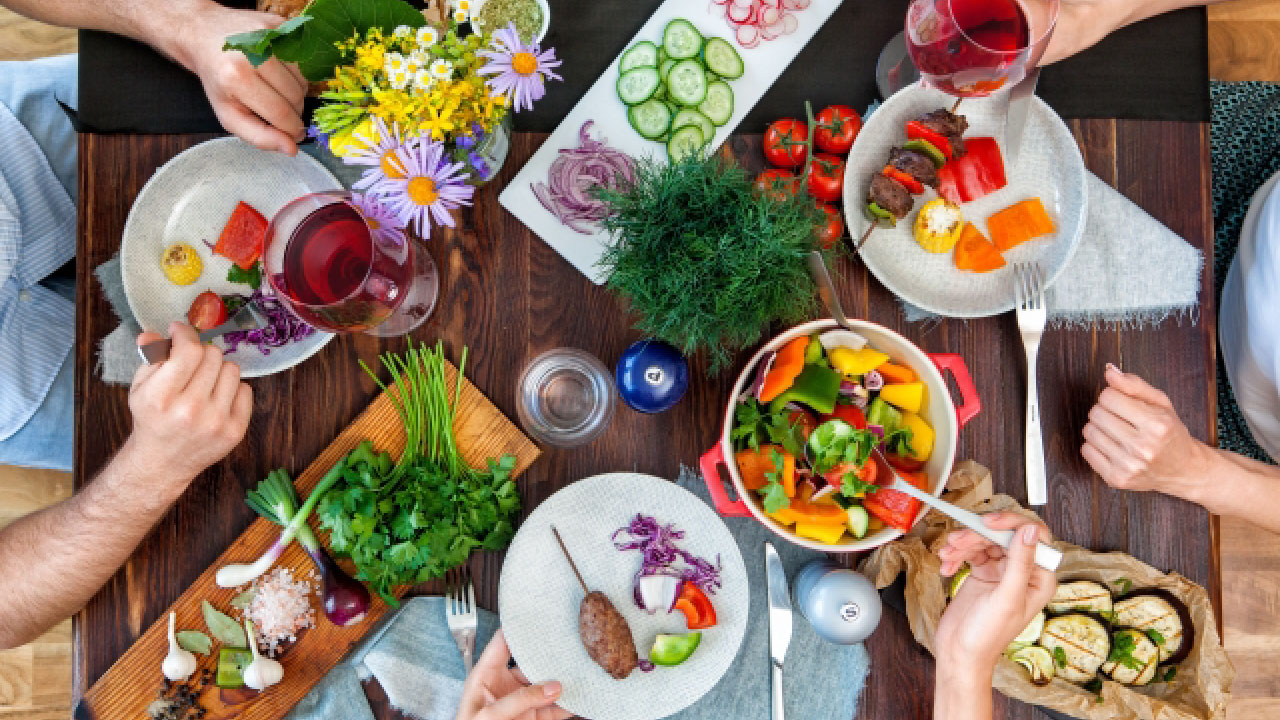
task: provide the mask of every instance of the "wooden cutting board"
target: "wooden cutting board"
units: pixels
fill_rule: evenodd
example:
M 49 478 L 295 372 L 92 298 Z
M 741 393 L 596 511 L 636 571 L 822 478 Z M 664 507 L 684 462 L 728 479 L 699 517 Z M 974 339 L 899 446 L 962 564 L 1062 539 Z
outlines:
M 248 720 L 273 720 L 283 717 L 390 610 L 375 594 L 368 618 L 353 627 L 340 628 L 327 621 L 317 607 L 316 626 L 301 633 L 296 644 L 279 658 L 285 669 L 284 681 L 260 693 L 244 689 L 224 690 L 209 682 L 200 690 L 199 703 L 206 711 L 205 720 L 236 718 Z M 77 720 L 138 720 L 148 718 L 146 710 L 164 681 L 160 666 L 168 651 L 167 610 L 86 693 L 73 712 Z M 484 467 L 486 459 L 511 454 L 517 459 L 514 476 L 519 476 L 541 454 L 536 446 L 476 388 L 465 378 L 454 426 L 459 449 L 473 467 Z M 193 629 L 208 632 L 201 614 L 202 599 L 238 619 L 229 602 L 239 590 L 219 588 L 214 579 L 216 569 L 227 563 L 254 562 L 276 541 L 280 527 L 259 517 L 168 609 L 176 613 L 178 630 Z M 405 441 L 402 425 L 389 396 L 381 393 L 294 481 L 303 499 L 329 469 L 363 440 L 371 440 L 375 448 L 399 456 Z M 298 543 L 292 543 L 275 565 L 291 569 L 296 577 L 308 577 L 313 563 Z M 206 669 L 216 666 L 217 642 L 210 657 L 197 656 L 201 663 L 193 682 Z M 447 372 L 451 395 L 457 371 L 450 365 Z M 397 597 L 409 588 L 398 588 Z

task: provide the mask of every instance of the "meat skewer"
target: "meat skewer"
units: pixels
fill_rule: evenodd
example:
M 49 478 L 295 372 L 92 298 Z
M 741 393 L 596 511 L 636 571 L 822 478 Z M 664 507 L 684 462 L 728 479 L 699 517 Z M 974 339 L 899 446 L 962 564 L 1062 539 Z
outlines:
M 589 656 L 611 676 L 620 680 L 626 678 L 639 665 L 639 658 L 629 626 L 607 596 L 598 591 L 590 591 L 557 529 L 552 525 L 552 530 L 569 564 L 585 593 L 579 612 L 579 630 L 580 638 Z

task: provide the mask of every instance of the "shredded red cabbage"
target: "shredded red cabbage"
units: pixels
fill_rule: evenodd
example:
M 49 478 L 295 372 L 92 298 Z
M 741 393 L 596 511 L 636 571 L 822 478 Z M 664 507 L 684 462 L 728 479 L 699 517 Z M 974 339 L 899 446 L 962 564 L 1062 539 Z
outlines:
M 222 338 L 226 346 L 225 354 L 234 354 L 242 343 L 255 346 L 263 356 L 271 354 L 271 348 L 279 348 L 291 342 L 308 337 L 315 332 L 314 328 L 301 320 L 288 310 L 273 296 L 265 294 L 260 290 L 255 290 L 251 296 L 232 295 L 224 298 L 224 302 L 229 299 L 238 298 L 245 302 L 255 303 L 257 307 L 269 321 L 265 327 L 246 331 L 235 331 L 225 334 Z
M 661 525 L 654 517 L 637 514 L 628 526 L 619 529 L 610 537 L 619 551 L 640 550 L 643 558 L 641 567 L 633 579 L 633 597 L 638 607 L 643 607 L 639 597 L 638 582 L 642 576 L 668 574 L 698 587 L 710 596 L 721 586 L 721 559 L 718 555 L 715 565 L 678 547 L 675 542 L 683 538 L 685 533 L 673 525 Z M 617 539 L 621 533 L 631 537 L 621 540 Z M 683 566 L 675 567 L 676 561 L 683 561 Z
M 589 120 L 581 126 L 578 147 L 562 149 L 550 167 L 547 183 L 534 183 L 531 188 L 541 204 L 561 222 L 578 233 L 592 235 L 598 228 L 597 223 L 609 214 L 604 203 L 592 195 L 592 189 L 599 185 L 611 189 L 630 184 L 633 180 L 634 162 L 630 156 L 609 146 L 602 140 L 593 140 L 589 131 L 594 122 Z

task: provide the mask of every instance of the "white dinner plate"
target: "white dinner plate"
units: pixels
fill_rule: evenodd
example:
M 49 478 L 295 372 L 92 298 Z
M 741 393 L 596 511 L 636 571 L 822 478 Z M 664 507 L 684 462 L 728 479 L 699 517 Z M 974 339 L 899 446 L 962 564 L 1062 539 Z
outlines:
M 738 548 L 722 519 L 701 499 L 670 482 L 652 476 L 633 473 L 612 473 L 584 479 L 560 490 L 539 505 L 523 523 L 506 554 L 499 585 L 499 607 L 504 634 L 517 664 L 531 682 L 558 680 L 564 685 L 560 706 L 580 716 L 597 720 L 648 720 L 669 716 L 697 701 L 719 681 L 734 660 L 745 634 L 749 602 L 746 569 Z M 617 551 L 611 538 L 616 529 L 627 525 L 637 513 L 653 516 L 662 524 L 672 524 L 686 533 L 678 546 L 712 562 L 721 561 L 723 586 L 711 598 L 719 623 L 703 632 L 700 646 L 684 664 L 643 672 L 638 669 L 625 679 L 616 681 L 590 659 L 579 638 L 578 614 L 583 592 L 552 533 L 552 524 L 558 529 L 589 587 L 605 593 L 629 623 L 641 659 L 647 656 L 656 633 L 687 633 L 684 616 L 679 613 L 650 615 L 637 608 L 632 598 L 632 581 L 641 563 L 640 551 Z
M 930 189 L 916 199 L 915 209 L 893 228 L 876 228 L 861 251 L 863 262 L 878 280 L 903 300 L 935 314 L 956 317 L 984 317 L 1014 309 L 1013 263 L 1028 261 L 1040 262 L 1050 286 L 1069 262 L 1082 236 L 1086 217 L 1086 172 L 1079 149 L 1065 122 L 1039 98 L 1033 98 L 1016 166 L 1005 168 L 1008 184 L 1002 189 L 961 206 L 965 217 L 989 237 L 985 218 L 1021 200 L 1039 196 L 1058 229 L 1055 234 L 1030 241 L 1003 253 L 1007 266 L 987 274 L 956 270 L 952 252 L 937 254 L 926 252 L 913 239 L 913 226 L 919 207 L 937 195 Z M 931 111 L 952 106 L 957 98 L 918 84 L 894 94 L 868 118 L 851 151 L 846 170 L 843 201 L 851 237 L 860 239 L 869 222 L 863 212 L 870 178 L 885 166 L 890 149 L 906 142 L 905 122 Z M 1007 98 L 1002 94 L 994 97 L 965 99 L 957 111 L 969 120 L 966 138 L 994 137 L 1003 149 Z
M 207 243 L 215 243 L 238 201 L 246 201 L 269 220 L 284 204 L 306 193 L 343 189 L 338 180 L 318 162 L 303 152 L 294 157 L 257 149 L 233 136 L 209 141 L 184 151 L 159 168 L 142 189 L 129 212 L 122 238 L 120 256 L 125 295 L 141 329 L 165 334 L 169 323 L 184 319 L 194 297 L 209 289 L 221 295 L 251 293 L 249 286 L 228 282 L 226 276 L 232 262 L 213 253 Z M 242 378 L 259 377 L 286 370 L 309 358 L 332 339 L 333 334 L 317 330 L 314 334 L 263 354 L 255 347 L 245 343 L 227 357 L 240 365 Z M 204 264 L 201 278 L 191 285 L 177 286 L 167 280 L 160 265 L 164 249 L 175 242 L 185 242 L 195 248 Z

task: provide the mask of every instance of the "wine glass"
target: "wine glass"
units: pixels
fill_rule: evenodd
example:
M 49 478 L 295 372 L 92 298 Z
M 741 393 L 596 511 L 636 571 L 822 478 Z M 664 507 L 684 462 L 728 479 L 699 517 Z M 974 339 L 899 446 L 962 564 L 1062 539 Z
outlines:
M 439 293 L 439 275 L 433 260 L 418 241 L 403 233 L 396 242 L 385 238 L 385 234 L 375 232 L 348 192 L 322 192 L 301 196 L 286 205 L 269 221 L 263 255 L 264 272 L 277 297 L 293 313 L 314 327 L 333 332 L 360 332 L 380 336 L 405 335 L 423 323 L 432 312 Z
M 900 40 L 896 37 L 881 56 L 878 74 L 882 92 L 889 94 L 914 81 L 915 75 L 905 68 L 907 57 L 896 57 L 903 49 L 925 83 L 956 97 L 983 97 L 1021 81 L 1042 57 L 1057 20 L 1061 0 L 913 0 L 908 8 L 905 30 Z

